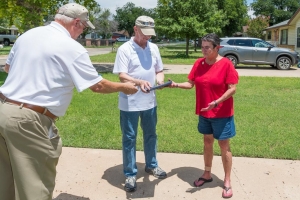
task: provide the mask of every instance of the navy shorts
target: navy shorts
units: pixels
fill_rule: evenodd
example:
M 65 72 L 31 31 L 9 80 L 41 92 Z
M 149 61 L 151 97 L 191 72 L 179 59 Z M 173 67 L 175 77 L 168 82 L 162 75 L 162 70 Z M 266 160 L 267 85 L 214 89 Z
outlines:
M 207 118 L 200 116 L 199 115 L 198 130 L 199 132 L 203 134 L 213 134 L 213 137 L 216 139 L 221 140 L 225 140 L 234 137 L 236 134 L 234 121 L 234 117 L 233 116 L 224 118 Z

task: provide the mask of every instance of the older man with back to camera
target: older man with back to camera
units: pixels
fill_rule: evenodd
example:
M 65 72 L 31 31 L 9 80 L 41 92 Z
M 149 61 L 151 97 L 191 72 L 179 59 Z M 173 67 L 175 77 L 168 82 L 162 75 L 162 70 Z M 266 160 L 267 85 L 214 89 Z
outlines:
M 89 20 L 88 11 L 85 7 L 75 3 L 70 3 L 59 8 L 54 21 L 49 25 L 32 29 L 24 33 L 16 42 L 12 48 L 7 60 L 5 67 L 8 77 L 0 89 L 0 195 L 0 199 L 7 200 L 51 200 L 55 185 L 56 167 L 62 148 L 62 144 L 55 123 L 56 118 L 64 115 L 71 101 L 74 85 L 79 93 L 88 88 L 97 93 L 103 93 L 122 92 L 126 94 L 132 94 L 138 91 L 133 82 L 120 83 L 108 81 L 100 76 L 92 65 L 87 51 L 84 47 L 74 40 L 82 33 L 85 28 L 96 28 Z M 32 52 L 28 51 L 29 46 Z
M 135 95 L 127 95 L 121 92 L 119 93 L 120 124 L 122 133 L 123 163 L 123 171 L 126 178 L 124 188 L 126 192 L 135 192 L 137 187 L 136 180 L 137 170 L 136 159 L 136 143 L 138 122 L 140 117 L 141 127 L 143 131 L 145 162 L 145 171 L 150 174 L 154 175 L 156 178 L 163 179 L 167 177 L 166 172 L 159 167 L 156 157 L 157 149 L 157 136 L 156 132 L 157 116 L 157 104 L 155 91 L 149 91 L 150 87 L 154 86 L 156 81 L 158 85 L 163 84 L 164 80 L 163 66 L 160 54 L 157 45 L 154 44 L 148 41 L 152 36 L 155 36 L 154 25 L 154 20 L 147 16 L 141 16 L 136 19 L 134 29 L 135 35 L 130 40 L 119 47 L 116 58 L 113 72 L 119 74 L 120 82 L 126 82 L 130 81 L 139 86 L 140 90 Z

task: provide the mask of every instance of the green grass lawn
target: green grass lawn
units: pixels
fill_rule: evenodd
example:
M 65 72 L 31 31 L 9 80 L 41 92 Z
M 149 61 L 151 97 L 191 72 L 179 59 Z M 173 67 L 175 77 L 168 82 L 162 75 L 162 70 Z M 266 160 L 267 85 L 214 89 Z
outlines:
M 2 48 L 0 48 L 0 55 L 8 55 L 10 51 L 12 46 L 5 46 Z
M 184 44 L 181 44 L 177 45 L 167 45 L 159 47 L 160 53 L 164 64 L 173 64 L 184 65 L 193 64 L 197 58 L 204 56 L 198 48 L 196 52 L 195 53 L 193 45 L 189 47 L 189 54 L 188 58 L 185 54 L 185 46 Z M 90 57 L 93 63 L 114 63 L 116 55 L 116 52 L 112 52 L 107 54 L 101 55 L 92 56 Z
M 283 159 L 300 159 L 300 131 L 299 115 L 300 105 L 299 101 L 300 97 L 300 78 L 262 77 L 240 77 L 240 81 L 237 88 L 237 92 L 234 97 L 235 103 L 235 118 L 237 135 L 231 141 L 231 149 L 234 156 L 257 157 Z M 57 122 L 63 142 L 63 146 L 109 149 L 121 149 L 121 133 L 119 125 L 118 94 L 98 94 L 94 93 L 89 90 L 79 93 L 74 90 L 74 96 L 65 116 L 61 117 Z M 157 91 L 158 101 L 158 123 L 157 127 L 158 139 L 158 152 L 166 152 L 196 154 L 203 154 L 203 149 L 202 136 L 198 133 L 197 128 L 198 116 L 194 115 L 195 105 L 195 93 L 194 89 L 188 90 L 165 88 Z M 175 74 L 169 74 L 165 76 L 177 82 L 186 81 L 187 74 L 173 75 Z M 103 73 L 103 77 L 110 80 L 118 81 L 118 76 L 108 73 Z M 138 150 L 142 150 L 142 134 L 139 128 L 137 147 Z M 0 73 L 0 85 L 2 85 L 6 77 L 6 73 Z M 219 155 L 220 151 L 215 141 L 215 154 Z

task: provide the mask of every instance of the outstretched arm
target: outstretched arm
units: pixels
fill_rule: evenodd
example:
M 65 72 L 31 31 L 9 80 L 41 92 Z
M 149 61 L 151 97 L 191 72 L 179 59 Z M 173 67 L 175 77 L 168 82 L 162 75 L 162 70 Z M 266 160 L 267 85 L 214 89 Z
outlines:
M 174 88 L 189 89 L 193 88 L 194 86 L 194 81 L 189 80 L 186 82 L 181 83 L 177 83 L 173 81 L 172 80 L 172 84 L 168 87 Z
M 102 93 L 107 94 L 105 93 L 122 92 L 126 94 L 133 94 L 137 92 L 138 90 L 134 83 L 132 82 L 128 82 L 124 83 L 114 82 L 104 79 L 101 80 L 101 81 L 90 87 L 90 88 L 93 92 Z
M 147 93 L 150 88 L 152 87 L 150 83 L 150 82 L 144 80 L 138 79 L 136 79 L 128 75 L 127 73 L 122 72 L 119 74 L 119 78 L 121 82 L 125 83 L 127 82 L 131 82 L 135 84 L 135 85 L 140 87 L 143 92 Z

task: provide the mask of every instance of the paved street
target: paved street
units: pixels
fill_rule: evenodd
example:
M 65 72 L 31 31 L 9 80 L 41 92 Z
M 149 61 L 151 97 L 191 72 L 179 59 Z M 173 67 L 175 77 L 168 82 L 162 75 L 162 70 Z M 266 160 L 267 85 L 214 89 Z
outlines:
M 240 76 L 253 76 L 274 77 L 300 77 L 300 68 L 294 67 L 289 70 L 278 70 L 274 68 L 267 66 L 261 66 L 257 67 L 253 65 L 251 66 L 237 66 L 237 70 Z M 173 65 L 165 64 L 164 66 L 164 70 L 165 74 L 188 74 L 190 70 L 192 67 L 192 65 Z M 111 63 L 93 63 L 98 72 L 112 72 L 113 64 Z M 95 55 L 105 54 L 111 52 L 111 47 L 107 47 L 109 48 L 87 48 L 88 51 L 90 56 Z M 4 66 L 7 56 L 1 56 L 0 54 L 0 66 L 0 70 L 1 72 L 3 66 Z

